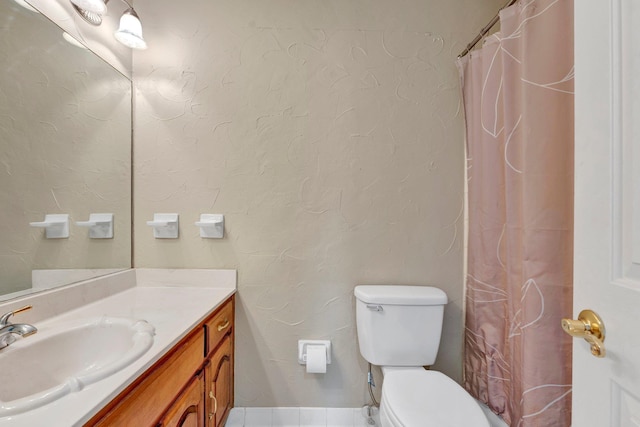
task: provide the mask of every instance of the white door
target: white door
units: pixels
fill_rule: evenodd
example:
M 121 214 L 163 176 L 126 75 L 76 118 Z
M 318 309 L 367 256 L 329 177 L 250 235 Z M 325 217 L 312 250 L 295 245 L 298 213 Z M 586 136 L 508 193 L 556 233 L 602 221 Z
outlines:
M 575 339 L 573 351 L 573 427 L 604 427 L 609 426 L 640 427 L 640 0 L 575 0 L 576 62 L 575 76 L 576 90 L 575 218 L 574 305 L 573 319 L 584 309 L 591 309 L 600 315 L 606 327 L 605 347 L 607 357 L 600 359 L 592 356 L 589 345 L 583 339 Z

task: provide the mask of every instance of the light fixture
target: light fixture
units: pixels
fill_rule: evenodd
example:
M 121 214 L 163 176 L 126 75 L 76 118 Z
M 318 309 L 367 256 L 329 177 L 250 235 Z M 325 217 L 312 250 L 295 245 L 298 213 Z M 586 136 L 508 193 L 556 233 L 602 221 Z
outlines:
M 144 39 L 143 39 L 141 23 L 137 14 L 133 8 L 129 7 L 123 14 L 120 19 L 120 24 L 118 30 L 114 33 L 114 37 L 122 44 L 133 49 L 146 49 L 147 45 Z
M 120 0 L 129 7 L 121 16 L 118 30 L 114 33 L 114 37 L 122 44 L 133 49 L 146 49 L 147 45 L 142 35 L 142 26 L 139 17 L 130 3 L 125 0 Z M 103 16 L 107 10 L 107 4 L 110 0 L 70 0 L 74 9 L 84 20 L 93 25 L 98 26 L 102 24 Z
M 102 16 L 106 13 L 107 9 L 106 3 L 110 0 L 70 0 L 75 11 L 87 22 L 95 26 L 98 26 L 102 24 Z

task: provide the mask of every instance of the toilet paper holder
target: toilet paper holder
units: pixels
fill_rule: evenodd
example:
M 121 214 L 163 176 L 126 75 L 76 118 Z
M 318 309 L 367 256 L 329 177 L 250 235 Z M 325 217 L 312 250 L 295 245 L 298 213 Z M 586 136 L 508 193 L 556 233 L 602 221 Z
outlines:
M 298 340 L 298 360 L 300 364 L 306 364 L 307 360 L 307 350 L 308 346 L 324 346 L 326 350 L 326 363 L 329 364 L 331 363 L 331 341 L 327 340 Z

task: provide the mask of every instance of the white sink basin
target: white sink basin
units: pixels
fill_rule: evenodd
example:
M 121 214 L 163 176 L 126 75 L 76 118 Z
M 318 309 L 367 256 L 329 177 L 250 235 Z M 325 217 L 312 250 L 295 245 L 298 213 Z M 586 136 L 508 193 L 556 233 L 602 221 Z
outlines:
M 0 351 L 0 417 L 21 413 L 44 405 L 72 392 L 80 391 L 84 387 L 109 376 L 125 367 L 137 359 L 149 349 L 153 343 L 155 330 L 150 324 L 143 320 L 103 317 L 43 329 L 36 334 L 19 341 Z

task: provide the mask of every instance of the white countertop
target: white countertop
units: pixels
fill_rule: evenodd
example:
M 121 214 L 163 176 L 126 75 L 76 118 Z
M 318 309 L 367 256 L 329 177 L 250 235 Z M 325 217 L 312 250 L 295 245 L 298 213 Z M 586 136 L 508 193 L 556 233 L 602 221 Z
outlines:
M 19 415 L 0 418 L 0 427 L 30 427 L 43 426 L 58 427 L 81 426 L 153 364 L 236 291 L 235 286 L 213 287 L 200 286 L 196 287 L 182 286 L 178 283 L 174 286 L 154 286 L 152 282 L 150 286 L 138 286 L 131 288 L 48 319 L 34 325 L 42 332 L 75 319 L 81 320 L 103 316 L 122 317 L 145 320 L 155 327 L 156 333 L 152 347 L 138 359 L 120 371 L 77 392 L 73 392 L 47 405 Z M 42 363 L 47 363 L 44 355 Z

